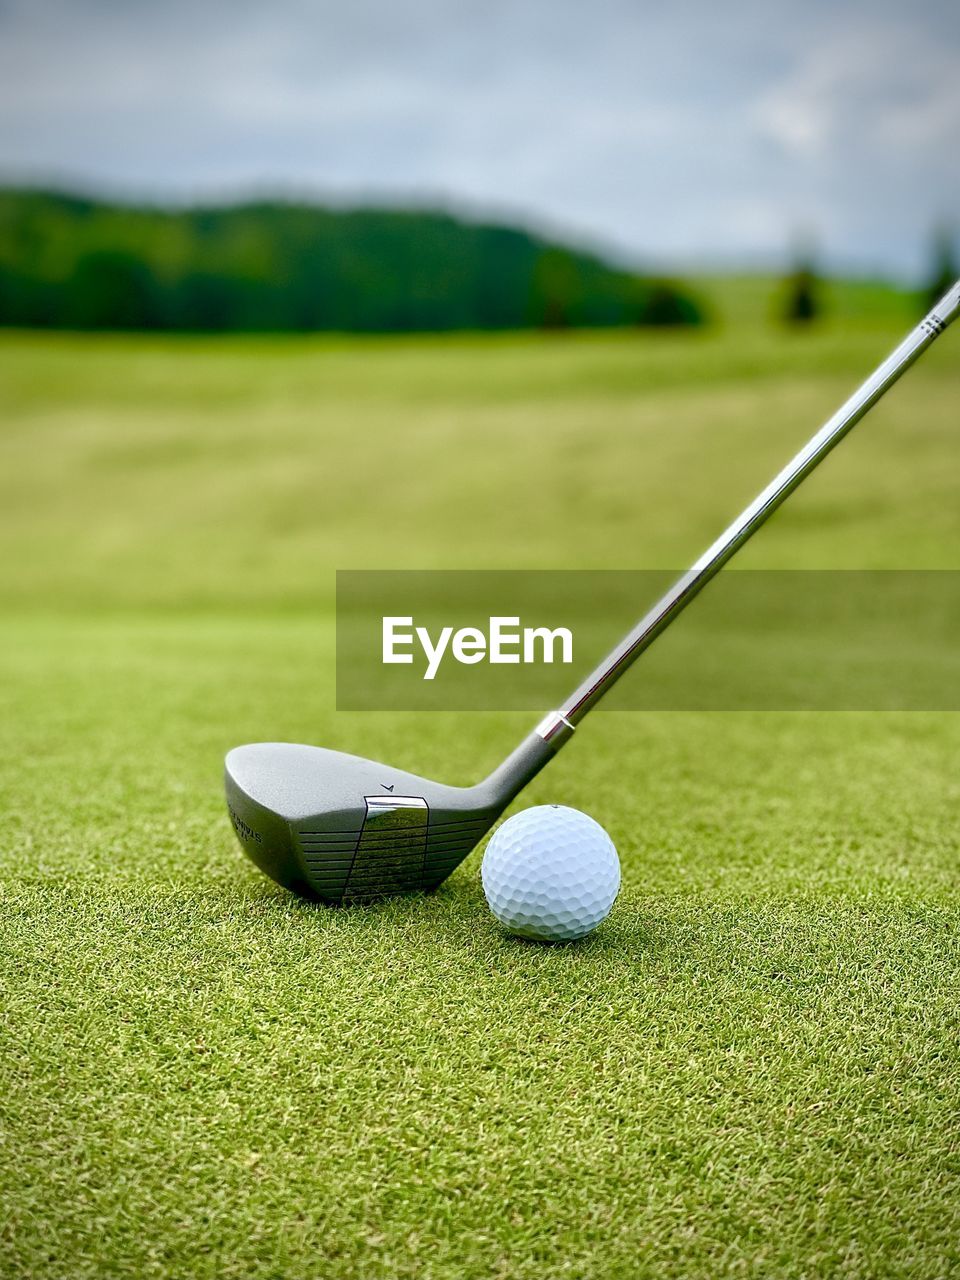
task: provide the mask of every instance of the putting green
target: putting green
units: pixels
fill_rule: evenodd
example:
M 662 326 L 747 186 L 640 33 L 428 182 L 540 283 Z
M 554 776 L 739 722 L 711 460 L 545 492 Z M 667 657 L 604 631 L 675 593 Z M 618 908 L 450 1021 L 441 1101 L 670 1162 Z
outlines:
M 504 937 L 484 908 L 476 852 L 436 896 L 339 911 L 305 906 L 266 881 L 239 854 L 222 809 L 221 754 L 235 742 L 275 737 L 334 745 L 452 781 L 474 781 L 530 726 L 525 715 L 336 714 L 333 705 L 333 570 L 338 567 L 662 567 L 687 563 L 890 347 L 908 319 L 891 303 L 883 315 L 796 336 L 742 325 L 695 334 L 385 340 L 72 338 L 6 335 L 0 339 L 0 972 L 0 1273 L 24 1277 L 500 1277 L 943 1276 L 960 1266 L 957 815 L 960 720 L 947 714 L 597 714 L 523 797 L 523 804 L 558 799 L 589 811 L 608 827 L 621 853 L 625 887 L 610 919 L 585 945 L 550 950 Z M 956 567 L 960 554 L 959 334 L 946 336 L 742 556 L 752 566 Z

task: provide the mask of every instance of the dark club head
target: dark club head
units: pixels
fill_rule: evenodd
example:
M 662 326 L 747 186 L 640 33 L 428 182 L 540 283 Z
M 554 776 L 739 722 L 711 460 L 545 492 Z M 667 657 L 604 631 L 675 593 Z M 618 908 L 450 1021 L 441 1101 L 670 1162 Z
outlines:
M 303 895 L 337 903 L 436 888 L 484 836 L 511 798 L 509 790 L 493 778 L 472 787 L 453 787 L 356 756 L 312 746 L 278 743 L 239 746 L 226 756 L 225 781 L 230 816 L 242 847 L 259 867 L 280 884 Z

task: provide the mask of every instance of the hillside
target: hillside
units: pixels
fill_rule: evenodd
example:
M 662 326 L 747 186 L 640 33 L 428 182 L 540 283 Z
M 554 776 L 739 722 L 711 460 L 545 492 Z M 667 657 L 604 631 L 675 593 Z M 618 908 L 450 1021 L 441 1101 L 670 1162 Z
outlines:
M 469 223 L 441 213 L 375 209 L 336 210 L 301 204 L 265 202 L 180 210 L 138 207 L 40 191 L 0 190 L 0 325 L 24 327 L 212 331 L 426 331 L 692 324 L 701 318 L 694 300 L 676 286 L 616 270 L 598 258 L 506 226 Z

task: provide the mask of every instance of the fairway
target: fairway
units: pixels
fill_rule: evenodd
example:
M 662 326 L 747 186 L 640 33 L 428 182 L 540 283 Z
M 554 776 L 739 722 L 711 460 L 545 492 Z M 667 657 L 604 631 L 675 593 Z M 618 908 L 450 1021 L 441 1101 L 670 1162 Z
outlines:
M 459 784 L 482 777 L 531 726 L 529 716 L 335 712 L 333 577 L 337 568 L 684 568 L 886 353 L 916 317 L 905 300 L 850 289 L 822 328 L 790 334 L 753 320 L 746 284 L 741 307 L 704 331 L 382 339 L 0 336 L 0 1276 L 334 1280 L 506 1278 L 943 1277 L 960 1268 L 959 718 L 945 713 L 599 713 L 511 809 L 557 801 L 586 810 L 610 831 L 621 856 L 624 887 L 609 919 L 586 943 L 548 949 L 504 936 L 485 907 L 476 851 L 435 895 L 338 910 L 305 905 L 266 880 L 239 851 L 222 804 L 222 754 L 238 742 L 277 739 L 331 745 Z M 949 332 L 744 552 L 737 565 L 770 568 L 960 568 L 960 331 Z

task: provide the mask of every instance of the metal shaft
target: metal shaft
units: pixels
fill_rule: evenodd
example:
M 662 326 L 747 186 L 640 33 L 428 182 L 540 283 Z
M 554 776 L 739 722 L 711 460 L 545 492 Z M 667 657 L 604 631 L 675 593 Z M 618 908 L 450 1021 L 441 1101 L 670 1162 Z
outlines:
M 547 716 L 535 732 L 556 751 L 585 715 L 677 616 L 872 407 L 960 312 L 960 279 L 896 349 L 645 616 L 566 701 L 560 709 Z

